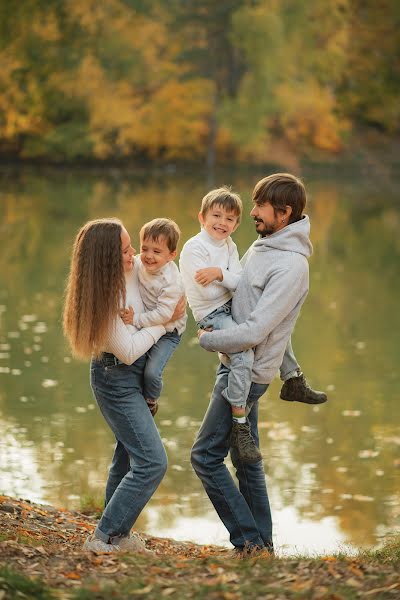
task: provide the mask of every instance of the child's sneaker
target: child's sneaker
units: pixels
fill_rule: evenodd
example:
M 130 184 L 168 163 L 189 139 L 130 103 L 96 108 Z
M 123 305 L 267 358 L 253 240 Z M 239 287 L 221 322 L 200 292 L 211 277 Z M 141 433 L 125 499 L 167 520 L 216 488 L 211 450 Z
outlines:
M 244 463 L 254 463 L 259 461 L 262 459 L 262 455 L 254 440 L 250 430 L 250 426 L 248 422 L 242 423 L 233 420 L 230 442 L 231 447 L 237 451 L 239 459 Z
M 152 415 L 154 417 L 157 412 L 159 407 L 158 402 L 157 400 L 146 399 L 147 404 Z

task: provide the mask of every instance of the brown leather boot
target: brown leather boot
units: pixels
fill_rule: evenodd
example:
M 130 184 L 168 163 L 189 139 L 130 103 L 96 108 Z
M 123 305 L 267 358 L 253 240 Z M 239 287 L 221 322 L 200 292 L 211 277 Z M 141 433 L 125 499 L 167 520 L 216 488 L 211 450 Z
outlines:
M 327 395 L 321 391 L 315 391 L 309 386 L 303 373 L 300 374 L 285 381 L 281 389 L 280 398 L 287 401 L 296 401 L 315 405 L 325 403 L 327 400 Z

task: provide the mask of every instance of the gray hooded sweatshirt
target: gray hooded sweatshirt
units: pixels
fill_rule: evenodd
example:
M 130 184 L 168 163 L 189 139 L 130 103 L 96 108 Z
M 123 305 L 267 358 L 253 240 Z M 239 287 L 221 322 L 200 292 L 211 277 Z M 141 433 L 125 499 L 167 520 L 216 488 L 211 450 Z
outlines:
M 310 224 L 308 216 L 304 216 L 301 220 L 287 226 L 270 236 L 258 238 L 242 258 L 243 272 L 232 301 L 232 316 L 237 324 L 229 329 L 204 333 L 200 338 L 200 344 L 203 348 L 228 354 L 242 351 L 254 347 L 255 353 L 252 381 L 259 383 L 270 383 L 281 365 L 286 346 L 293 329 L 301 307 L 307 295 L 309 286 L 309 276 L 308 259 L 312 253 L 312 246 L 309 238 Z

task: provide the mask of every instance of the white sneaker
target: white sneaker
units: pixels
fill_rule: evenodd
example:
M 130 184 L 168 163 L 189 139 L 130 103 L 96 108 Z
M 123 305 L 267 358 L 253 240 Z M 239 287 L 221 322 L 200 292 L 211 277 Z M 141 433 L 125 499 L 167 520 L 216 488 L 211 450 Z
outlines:
M 126 551 L 142 553 L 155 554 L 152 550 L 146 548 L 145 543 L 138 533 L 133 533 L 129 536 L 118 538 L 118 546 L 121 551 Z
M 91 551 L 97 553 L 111 553 L 120 551 L 120 547 L 117 545 L 109 544 L 98 538 L 96 538 L 94 534 L 90 534 L 85 541 L 83 547 L 84 550 Z

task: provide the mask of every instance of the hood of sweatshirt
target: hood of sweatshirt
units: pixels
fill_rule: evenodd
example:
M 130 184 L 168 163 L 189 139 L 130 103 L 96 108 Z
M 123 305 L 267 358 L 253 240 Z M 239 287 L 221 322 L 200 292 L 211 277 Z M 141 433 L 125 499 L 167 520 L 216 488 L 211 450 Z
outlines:
M 264 237 L 260 237 L 253 243 L 253 250 L 259 252 L 268 251 L 272 249 L 276 250 L 294 252 L 301 254 L 308 258 L 312 255 L 313 249 L 311 242 L 309 238 L 310 232 L 310 221 L 308 216 L 305 214 L 301 220 L 288 225 L 274 234 Z

